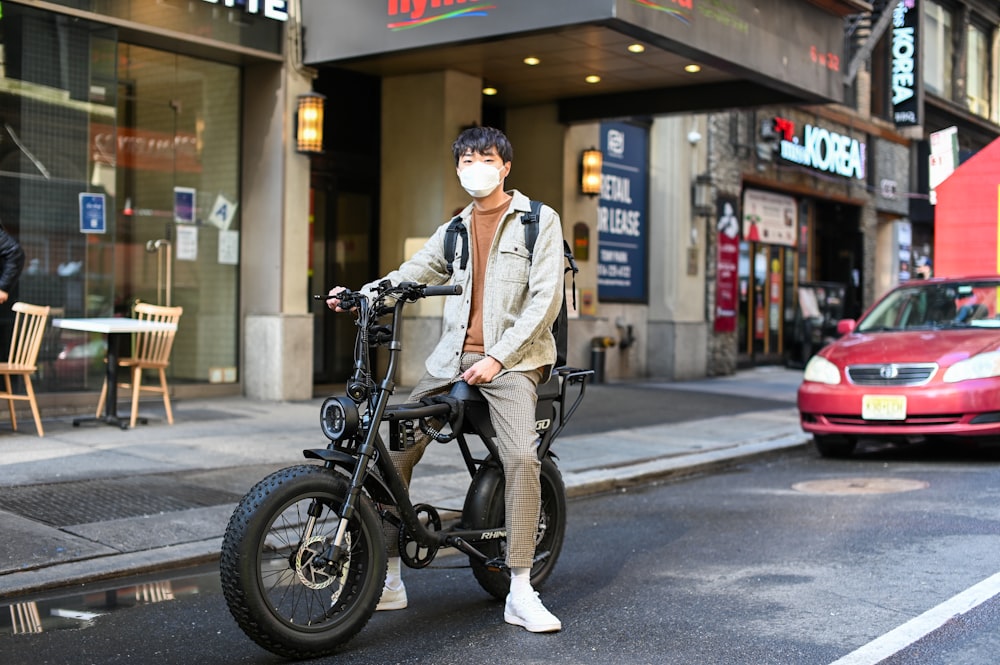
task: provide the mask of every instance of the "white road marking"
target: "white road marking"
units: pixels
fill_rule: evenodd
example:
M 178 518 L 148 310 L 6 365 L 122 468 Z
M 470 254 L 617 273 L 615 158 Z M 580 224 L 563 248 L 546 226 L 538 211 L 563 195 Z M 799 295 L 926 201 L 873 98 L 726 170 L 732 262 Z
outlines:
M 969 612 L 984 602 L 1000 594 L 1000 573 L 997 573 L 889 632 L 835 661 L 830 665 L 874 665 L 895 654 L 939 628 L 953 618 Z

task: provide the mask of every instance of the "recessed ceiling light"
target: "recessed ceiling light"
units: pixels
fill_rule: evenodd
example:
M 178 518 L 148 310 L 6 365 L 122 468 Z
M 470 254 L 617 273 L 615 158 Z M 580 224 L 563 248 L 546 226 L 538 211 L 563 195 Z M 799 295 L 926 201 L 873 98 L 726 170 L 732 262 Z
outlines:
M 697 73 L 701 71 L 701 66 L 697 64 L 692 64 L 685 65 L 684 70 L 689 73 Z
M 527 65 L 531 66 L 535 66 L 541 63 L 539 58 L 531 56 L 524 58 L 523 62 Z
M 498 94 L 498 89 L 493 87 L 486 87 L 482 89 L 482 94 L 486 96 L 494 96 Z
M 641 44 L 637 43 L 633 43 L 628 46 L 627 49 L 630 52 L 636 54 L 643 53 L 645 50 L 645 46 Z
M 585 78 L 586 83 L 595 84 L 600 82 L 601 81 L 601 77 L 597 75 L 590 75 Z

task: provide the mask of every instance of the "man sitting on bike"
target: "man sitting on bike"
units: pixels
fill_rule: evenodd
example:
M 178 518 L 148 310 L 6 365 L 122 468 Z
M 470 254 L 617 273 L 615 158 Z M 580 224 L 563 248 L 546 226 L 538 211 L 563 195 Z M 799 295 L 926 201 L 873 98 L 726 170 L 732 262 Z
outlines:
M 506 480 L 505 506 L 508 543 L 506 562 L 512 577 L 504 611 L 505 621 L 533 632 L 559 632 L 562 622 L 545 608 L 529 581 L 540 509 L 540 462 L 536 452 L 538 437 L 535 428 L 536 385 L 546 378 L 556 358 L 556 345 L 551 329 L 561 307 L 563 282 L 563 238 L 560 218 L 553 209 L 543 205 L 533 254 L 526 247 L 521 215 L 530 211 L 529 198 L 516 190 L 504 191 L 503 184 L 511 169 L 512 147 L 504 133 L 489 127 L 473 127 L 461 133 L 452 146 L 460 182 L 474 200 L 460 214 L 467 233 L 458 243 L 468 243 L 468 266 L 445 254 L 446 222 L 414 256 L 384 278 L 395 284 L 407 281 L 435 285 L 450 283 L 462 285 L 462 297 L 445 298 L 441 338 L 425 363 L 426 372 L 411 393 L 411 401 L 447 392 L 450 385 L 461 380 L 478 387 L 488 403 Z M 406 591 L 401 578 L 397 528 L 386 522 L 389 562 L 385 586 L 377 610 L 404 609 L 407 605 Z M 392 453 L 392 460 L 409 486 L 413 470 L 430 439 L 422 434 L 410 449 Z M 327 300 L 330 308 L 341 312 L 337 298 Z M 329 294 L 334 295 L 344 287 L 335 287 Z M 456 244 L 456 255 L 461 255 L 461 244 Z M 379 280 L 364 287 L 369 291 Z

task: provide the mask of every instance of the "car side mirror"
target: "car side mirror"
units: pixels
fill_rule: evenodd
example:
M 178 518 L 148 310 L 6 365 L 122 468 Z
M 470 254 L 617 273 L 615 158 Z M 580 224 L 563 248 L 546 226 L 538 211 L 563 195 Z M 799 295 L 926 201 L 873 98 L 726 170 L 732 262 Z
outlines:
M 845 335 L 851 333 L 855 329 L 856 325 L 856 321 L 852 319 L 842 319 L 837 322 L 837 333 L 840 335 Z

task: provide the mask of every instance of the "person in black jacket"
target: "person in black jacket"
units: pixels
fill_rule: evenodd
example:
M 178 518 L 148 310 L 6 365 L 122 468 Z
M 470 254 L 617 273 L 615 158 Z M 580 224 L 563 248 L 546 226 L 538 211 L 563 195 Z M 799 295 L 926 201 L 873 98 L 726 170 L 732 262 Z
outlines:
M 25 259 L 25 254 L 19 242 L 7 232 L 6 228 L 0 222 L 0 361 L 6 361 L 8 357 L 13 329 L 13 313 L 11 309 L 11 305 L 8 301 L 24 267 Z
M 10 296 L 11 290 L 18 279 L 23 269 L 25 260 L 25 253 L 16 239 L 12 237 L 0 222 L 0 304 L 6 303 Z

